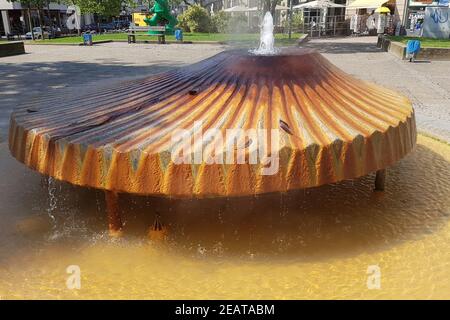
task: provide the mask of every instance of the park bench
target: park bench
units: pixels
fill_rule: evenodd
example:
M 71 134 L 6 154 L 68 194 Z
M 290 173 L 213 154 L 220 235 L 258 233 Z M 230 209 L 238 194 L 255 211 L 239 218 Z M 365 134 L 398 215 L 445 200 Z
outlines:
M 165 43 L 165 26 L 131 26 L 128 30 L 128 43 L 136 43 L 136 33 L 134 32 L 141 32 L 146 31 L 144 32 L 152 31 L 155 33 L 153 34 L 145 34 L 148 36 L 157 36 L 158 38 L 158 43 L 163 44 Z

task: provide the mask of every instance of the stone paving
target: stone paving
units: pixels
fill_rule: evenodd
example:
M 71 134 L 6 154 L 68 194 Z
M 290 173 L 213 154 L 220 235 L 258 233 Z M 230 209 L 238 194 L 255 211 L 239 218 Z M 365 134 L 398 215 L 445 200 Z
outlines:
M 376 83 L 380 85 L 394 89 L 409 97 L 413 103 L 416 113 L 416 119 L 419 130 L 423 132 L 446 141 L 450 143 L 450 61 L 417 61 L 413 63 L 402 61 L 389 53 L 383 52 L 376 48 L 376 37 L 361 37 L 357 38 L 325 39 L 310 40 L 304 46 L 315 48 L 324 54 L 335 65 L 358 78 Z
M 67 90 L 80 90 L 80 94 L 86 88 L 143 76 L 192 63 L 214 55 L 227 47 L 211 44 L 171 44 L 167 45 L 145 44 L 108 43 L 91 47 L 42 45 L 26 46 L 27 55 L 0 58 L 0 142 L 6 141 L 10 112 L 15 106 L 31 97 Z M 413 63 L 400 60 L 388 53 L 382 52 L 375 47 L 376 37 L 361 37 L 359 38 L 320 39 L 308 41 L 303 46 L 316 48 L 338 67 L 358 78 L 374 82 L 384 86 L 393 88 L 408 96 L 414 104 L 419 130 L 450 142 L 450 61 L 420 61 Z
M 108 43 L 90 47 L 51 45 L 26 45 L 27 54 L 2 58 L 0 60 L 0 143 L 6 140 L 10 114 L 14 107 L 26 100 L 41 95 L 54 94 L 55 92 L 69 90 L 79 90 L 81 95 L 85 89 L 90 89 L 94 86 L 104 86 L 114 82 L 140 77 L 199 61 L 222 51 L 224 47 L 217 45 L 203 45 L 173 44 L 167 45 L 147 44 Z

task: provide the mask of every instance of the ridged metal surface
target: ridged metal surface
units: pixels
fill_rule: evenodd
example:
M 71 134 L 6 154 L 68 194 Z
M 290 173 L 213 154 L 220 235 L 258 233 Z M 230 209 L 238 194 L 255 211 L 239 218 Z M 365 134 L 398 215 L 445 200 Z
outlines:
M 395 92 L 353 78 L 339 70 L 316 52 L 304 49 L 286 50 L 275 56 L 253 56 L 241 51 L 228 51 L 190 66 L 91 93 L 62 98 L 57 96 L 32 101 L 16 110 L 11 117 L 9 140 L 11 153 L 20 161 L 39 172 L 74 184 L 122 192 L 183 197 L 220 196 L 237 196 L 311 187 L 357 177 L 391 165 L 404 156 L 415 146 L 416 130 L 413 109 L 408 99 Z M 173 131 L 182 128 L 191 129 L 195 121 L 202 121 L 204 130 L 215 127 L 225 134 L 226 129 L 237 128 L 280 129 L 280 169 L 275 175 L 260 175 L 262 164 L 175 164 L 170 159 Z

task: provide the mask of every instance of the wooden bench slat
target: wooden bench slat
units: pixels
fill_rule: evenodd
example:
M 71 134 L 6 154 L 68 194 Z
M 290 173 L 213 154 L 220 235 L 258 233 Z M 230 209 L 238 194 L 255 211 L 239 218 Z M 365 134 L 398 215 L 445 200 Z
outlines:
M 136 31 L 156 31 L 160 33 L 152 34 L 145 34 L 143 35 L 150 36 L 158 36 L 158 42 L 161 43 L 165 43 L 165 26 L 133 26 L 128 29 L 128 43 L 135 43 L 136 41 Z
M 136 26 L 128 29 L 128 31 L 165 31 L 165 27 L 163 26 L 146 26 L 138 27 L 140 26 Z

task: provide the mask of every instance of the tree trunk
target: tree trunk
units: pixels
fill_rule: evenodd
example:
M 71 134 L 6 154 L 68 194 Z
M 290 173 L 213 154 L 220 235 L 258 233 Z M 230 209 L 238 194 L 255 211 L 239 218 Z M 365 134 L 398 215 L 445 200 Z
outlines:
M 270 10 L 270 0 L 264 0 L 262 4 L 262 15 L 263 15 L 268 11 Z
M 288 14 L 288 38 L 291 39 L 292 37 L 292 24 L 293 4 L 293 0 L 288 0 L 289 11 Z
M 271 2 L 270 11 L 275 23 L 276 13 L 276 6 L 278 2 L 278 0 L 272 0 Z
M 263 6 L 262 4 L 263 12 L 263 16 L 266 12 L 270 11 L 271 14 L 274 20 L 274 24 L 275 24 L 275 20 L 276 16 L 275 17 L 276 10 L 275 10 L 279 0 L 263 0 Z
M 29 24 L 32 38 L 32 40 L 35 40 L 33 29 L 33 26 L 31 18 L 31 12 L 30 8 L 27 8 L 27 12 Z
M 59 11 L 57 17 L 57 22 L 58 26 L 61 30 L 62 33 L 63 27 L 61 21 L 61 14 Z
M 49 27 L 52 28 L 53 26 L 53 21 L 51 17 L 50 6 L 50 1 L 47 1 L 47 14 L 49 22 Z
M 41 11 L 38 7 L 37 11 L 38 13 L 39 25 L 41 29 L 41 39 L 44 40 L 44 31 L 42 21 Z

